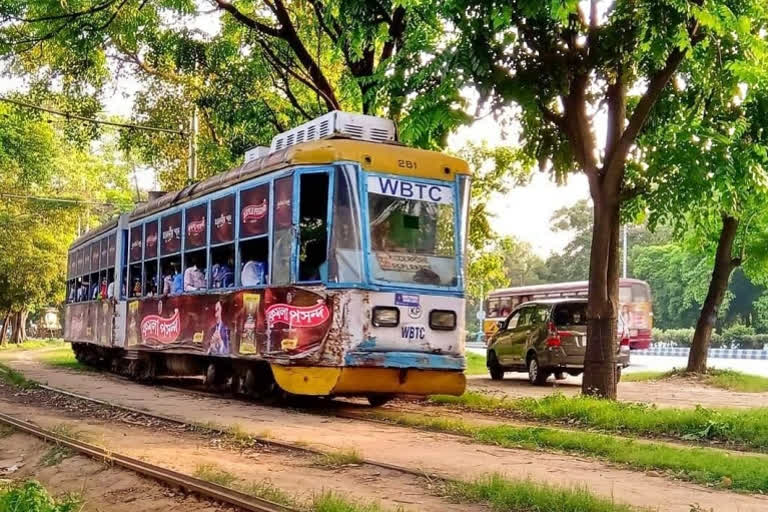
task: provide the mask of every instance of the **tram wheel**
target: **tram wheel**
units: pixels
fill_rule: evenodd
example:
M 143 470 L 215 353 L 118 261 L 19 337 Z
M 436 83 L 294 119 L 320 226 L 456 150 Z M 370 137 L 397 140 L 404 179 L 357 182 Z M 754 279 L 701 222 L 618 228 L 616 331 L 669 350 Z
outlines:
M 384 405 L 396 397 L 393 395 L 367 395 L 367 400 L 372 407 L 379 407 Z
M 204 384 L 207 388 L 211 388 L 215 387 L 216 383 L 217 375 L 217 369 L 215 363 L 210 363 L 207 367 L 205 377 Z

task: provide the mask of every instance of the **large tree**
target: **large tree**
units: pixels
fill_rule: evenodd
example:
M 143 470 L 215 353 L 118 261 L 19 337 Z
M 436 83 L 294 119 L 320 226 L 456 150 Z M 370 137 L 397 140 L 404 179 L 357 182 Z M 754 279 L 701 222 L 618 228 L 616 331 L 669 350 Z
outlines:
M 195 108 L 200 117 L 200 178 L 227 169 L 240 160 L 245 149 L 258 144 L 267 145 L 274 134 L 330 110 L 339 109 L 387 116 L 397 121 L 402 139 L 422 147 L 442 146 L 450 129 L 466 119 L 450 58 L 439 52 L 443 26 L 434 1 L 426 0 L 404 3 L 393 1 L 310 0 L 212 1 L 214 9 L 196 0 L 39 0 L 0 0 L 0 53 L 15 71 L 68 90 L 103 91 L 112 81 L 142 78 L 135 111 L 135 121 L 162 126 L 187 126 Z M 184 182 L 187 143 L 178 137 L 140 132 L 125 132 L 122 145 L 158 169 L 165 185 L 177 186 Z
M 0 343 L 5 342 L 6 327 L 11 325 L 13 342 L 24 341 L 27 314 L 37 308 L 62 302 L 64 295 L 67 248 L 79 231 L 99 223 L 118 211 L 131 208 L 131 196 L 126 165 L 116 158 L 114 143 L 104 139 L 95 155 L 88 154 L 85 148 L 67 138 L 68 125 L 57 125 L 54 120 L 0 104 L 0 226 L 0 320 L 2 324 Z
M 640 203 L 650 209 L 650 222 L 666 222 L 708 254 L 710 273 L 707 290 L 696 324 L 687 369 L 691 372 L 705 372 L 710 341 L 734 269 L 742 268 L 750 279 L 759 283 L 768 280 L 768 215 L 764 206 L 768 200 L 768 135 L 765 130 L 768 118 L 768 72 L 763 83 L 760 74 L 745 77 L 737 70 L 719 67 L 711 70 L 692 69 L 688 78 L 693 80 L 684 89 L 666 99 L 660 108 L 668 117 L 677 121 L 651 127 L 639 142 L 647 170 L 642 180 L 643 186 L 655 188 L 655 193 L 644 197 Z M 706 86 L 706 94 L 695 89 Z M 695 75 L 707 73 L 708 80 Z M 745 79 L 754 80 L 748 87 Z M 724 43 L 723 51 L 731 50 Z
M 586 173 L 594 209 L 589 273 L 588 336 L 582 392 L 611 398 L 616 397 L 615 342 L 618 299 L 620 211 L 625 200 L 641 191 L 625 180 L 626 168 L 638 136 L 642 133 L 660 98 L 669 92 L 668 84 L 686 60 L 706 68 L 719 60 L 726 65 L 748 61 L 767 17 L 763 0 L 619 0 L 613 1 L 541 0 L 453 0 L 444 3 L 445 12 L 459 32 L 451 51 L 462 57 L 459 61 L 466 80 L 476 86 L 494 109 L 514 104 L 519 110 L 526 150 L 558 176 L 577 171 Z M 724 33 L 711 29 L 714 23 L 726 23 L 738 42 L 730 54 L 716 52 Z M 736 30 L 735 24 L 747 25 L 745 30 Z

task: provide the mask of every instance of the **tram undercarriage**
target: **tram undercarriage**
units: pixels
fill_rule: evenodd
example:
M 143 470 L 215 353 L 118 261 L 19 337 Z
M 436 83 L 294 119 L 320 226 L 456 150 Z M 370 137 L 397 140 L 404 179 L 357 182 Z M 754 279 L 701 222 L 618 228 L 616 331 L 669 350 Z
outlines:
M 72 342 L 72 347 L 77 360 L 81 363 L 148 384 L 166 378 L 197 379 L 207 389 L 217 392 L 227 392 L 263 401 L 286 400 L 301 397 L 317 397 L 364 396 L 372 406 L 382 405 L 398 395 L 423 395 L 437 392 L 460 395 L 466 385 L 463 372 L 399 368 L 298 367 L 274 365 L 264 360 L 223 358 L 189 354 L 167 353 L 104 347 L 89 343 Z

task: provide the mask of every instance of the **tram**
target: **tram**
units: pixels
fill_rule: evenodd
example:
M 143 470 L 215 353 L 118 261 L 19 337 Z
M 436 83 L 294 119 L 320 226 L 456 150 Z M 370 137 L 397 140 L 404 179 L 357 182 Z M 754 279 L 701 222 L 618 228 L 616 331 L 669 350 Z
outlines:
M 466 242 L 470 179 L 467 163 L 450 155 L 406 147 L 396 141 L 393 122 L 366 115 L 332 112 L 275 137 L 270 146 L 249 151 L 242 166 L 152 200 L 77 239 L 69 249 L 64 336 L 81 362 L 103 366 L 140 380 L 166 376 L 199 376 L 210 386 L 231 387 L 234 391 L 250 395 L 366 396 L 375 405 L 399 394 L 461 394 L 465 388 L 463 256 Z

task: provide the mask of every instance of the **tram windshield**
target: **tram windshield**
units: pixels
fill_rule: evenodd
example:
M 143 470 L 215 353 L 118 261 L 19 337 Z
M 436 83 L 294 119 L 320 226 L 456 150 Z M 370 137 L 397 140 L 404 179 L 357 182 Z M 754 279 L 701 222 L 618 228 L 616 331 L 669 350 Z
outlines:
M 453 184 L 442 184 L 371 174 L 367 176 L 369 235 L 371 245 L 370 260 L 371 277 L 376 281 L 417 284 L 448 287 L 456 287 L 458 282 L 458 270 L 455 239 L 457 230 L 455 218 L 456 196 Z

